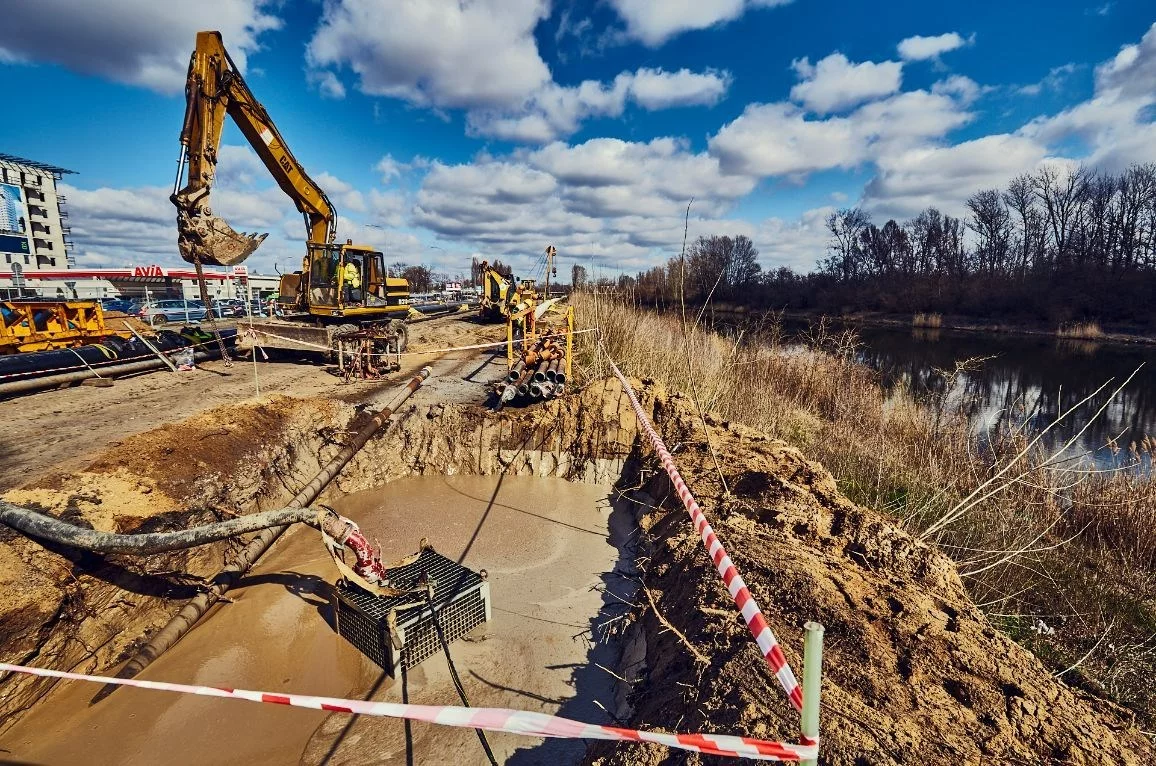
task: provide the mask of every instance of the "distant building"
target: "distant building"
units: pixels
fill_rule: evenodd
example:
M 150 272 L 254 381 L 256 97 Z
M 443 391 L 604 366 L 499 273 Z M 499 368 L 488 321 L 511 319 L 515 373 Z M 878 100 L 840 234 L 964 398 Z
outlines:
M 0 153 L 0 288 L 20 287 L 21 276 L 41 270 L 59 270 L 74 267 L 75 263 L 64 196 L 57 193 L 57 183 L 64 175 L 74 172 L 63 168 Z
M 70 170 L 0 153 L 0 298 L 37 296 L 50 299 L 95 299 L 118 296 L 144 299 L 175 298 L 200 299 L 200 292 L 193 267 L 169 268 L 154 264 L 136 265 L 123 268 L 91 269 L 77 268 L 70 239 L 65 197 L 57 193 L 57 182 Z M 249 273 L 243 266 L 232 269 L 203 269 L 210 298 L 243 298 L 248 293 L 263 300 L 277 292 L 280 278 Z
M 47 269 L 31 272 L 24 277 L 22 295 L 52 299 L 94 299 L 118 297 L 151 300 L 175 298 L 200 299 L 200 290 L 194 267 L 166 267 L 150 264 L 121 268 L 97 268 Z M 203 269 L 209 299 L 244 298 L 248 295 L 255 299 L 265 300 L 279 291 L 279 276 L 253 274 L 243 267 L 216 269 L 207 267 Z M 4 271 L 0 271 L 0 297 L 4 296 L 6 283 Z

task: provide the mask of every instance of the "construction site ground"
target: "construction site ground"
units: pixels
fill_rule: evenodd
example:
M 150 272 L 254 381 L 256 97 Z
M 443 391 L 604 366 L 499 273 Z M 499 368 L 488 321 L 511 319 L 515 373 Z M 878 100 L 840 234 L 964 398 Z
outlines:
M 348 464 L 320 500 L 355 516 L 391 557 L 414 551 L 421 536 L 468 566 L 490 570 L 494 621 L 452 649 L 471 703 L 561 713 L 581 720 L 668 731 L 726 733 L 797 742 L 800 724 L 710 563 L 616 379 L 590 380 L 562 399 L 492 412 L 484 386 L 506 370 L 500 355 L 476 352 L 431 360 L 436 374 Z M 632 381 L 642 401 L 798 673 L 805 620 L 827 626 L 820 762 L 848 766 L 895 764 L 1156 764 L 1156 752 L 1126 711 L 1060 681 L 1036 658 L 991 626 L 969 598 L 951 559 L 841 495 L 831 474 L 794 448 L 741 425 L 698 415 L 688 400 L 650 381 Z M 259 365 L 263 397 L 255 400 L 251 362 L 185 374 L 159 373 L 98 388 L 49 392 L 0 403 L 4 498 L 83 525 L 120 532 L 172 530 L 284 505 L 367 419 L 365 412 L 427 360 L 414 356 L 389 380 L 346 385 L 322 368 L 288 361 Z M 126 688 L 90 707 L 97 686 L 11 676 L 0 679 L 0 759 L 28 763 L 237 763 L 485 763 L 474 732 Z M 405 679 L 389 679 L 335 635 L 326 617 L 328 584 L 336 577 L 315 531 L 302 527 L 283 538 L 234 593 L 141 676 L 149 679 L 456 705 L 443 657 L 430 658 Z M 111 676 L 240 547 L 234 542 L 142 558 L 86 554 L 0 530 L 0 661 Z M 550 741 L 492 736 L 499 759 L 512 763 L 666 764 L 715 763 L 716 759 L 651 745 Z M 475 343 L 500 336 L 501 328 L 448 319 L 413 326 L 412 349 Z
M 201 364 L 192 372 L 173 373 L 159 371 L 116 380 L 111 388 L 77 386 L 0 400 L 0 493 L 44 476 L 78 468 L 104 449 L 118 445 L 128 437 L 225 405 L 247 402 L 256 396 L 253 364 L 242 355 L 229 366 L 218 360 Z M 317 354 L 273 353 L 267 361 L 260 353 L 256 373 L 263 397 L 282 395 L 300 398 L 333 396 L 354 403 L 380 389 L 389 387 L 437 357 L 404 356 L 401 372 L 381 381 L 354 381 L 346 385 Z M 413 350 L 444 348 L 502 339 L 502 327 L 477 324 L 452 315 L 411 325 L 410 345 Z M 247 345 L 242 341 L 241 353 L 248 354 Z M 469 357 L 486 358 L 474 351 Z

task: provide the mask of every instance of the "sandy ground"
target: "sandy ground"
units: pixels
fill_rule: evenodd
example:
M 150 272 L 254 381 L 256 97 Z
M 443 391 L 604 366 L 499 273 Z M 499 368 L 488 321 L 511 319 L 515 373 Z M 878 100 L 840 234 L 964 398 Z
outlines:
M 561 713 L 594 723 L 607 720 L 595 701 L 611 706 L 611 677 L 591 662 L 609 667 L 615 659 L 610 647 L 593 640 L 600 624 L 622 614 L 626 579 L 610 573 L 625 567 L 620 551 L 634 533 L 632 514 L 611 506 L 606 487 L 530 477 L 413 477 L 343 498 L 338 509 L 360 522 L 369 537 L 380 541 L 385 559 L 397 559 L 415 550 L 420 537 L 427 537 L 440 552 L 490 574 L 493 620 L 453 646 L 454 659 L 472 704 Z M 352 763 L 486 763 L 474 731 L 377 719 L 123 688 L 93 707 L 89 704 L 98 687 L 67 681 L 3 737 L 4 755 L 20 762 L 113 764 Z M 402 678 L 392 679 L 334 633 L 326 583 L 335 573 L 313 529 L 296 529 L 231 593 L 234 603 L 221 606 L 193 632 L 149 668 L 144 677 L 199 684 L 431 704 L 457 703 L 444 659 L 437 654 Z M 548 741 L 496 734 L 489 737 L 499 761 L 507 763 L 578 763 L 586 750 L 582 742 Z M 602 595 L 604 585 L 619 596 Z
M 207 362 L 191 373 L 156 372 L 117 380 L 112 388 L 76 387 L 41 392 L 0 401 L 0 492 L 22 485 L 49 474 L 84 466 L 93 456 L 129 436 L 227 404 L 248 401 L 256 396 L 253 364 L 246 357 L 226 368 L 222 361 Z M 257 363 L 256 372 L 262 396 L 285 394 L 297 397 L 336 397 L 357 402 L 379 389 L 388 388 L 437 356 L 404 356 L 402 371 L 379 381 L 361 381 L 347 384 L 318 358 L 302 354 L 297 360 L 287 356 Z M 410 351 L 420 351 L 498 339 L 503 329 L 492 325 L 479 325 L 458 317 L 445 317 L 411 325 Z

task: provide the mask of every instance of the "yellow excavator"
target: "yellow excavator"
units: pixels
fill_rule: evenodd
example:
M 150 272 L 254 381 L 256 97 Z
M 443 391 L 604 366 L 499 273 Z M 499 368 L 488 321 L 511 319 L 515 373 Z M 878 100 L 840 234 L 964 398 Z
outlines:
M 479 310 L 480 318 L 492 321 L 503 321 L 522 306 L 521 285 L 512 275 L 508 277 L 489 265 L 487 261 L 482 261 L 481 266 L 483 288 Z
M 402 318 L 408 311 L 408 281 L 387 276 L 383 254 L 367 246 L 336 242 L 336 209 L 322 189 L 311 179 L 294 156 L 264 107 L 256 100 L 228 53 L 218 31 L 199 31 L 187 74 L 186 110 L 180 136 L 181 149 L 171 202 L 177 207 L 178 246 L 183 259 L 195 265 L 199 274 L 202 264 L 232 266 L 248 258 L 267 236 L 236 232 L 213 212 L 210 198 L 217 167 L 219 146 L 226 116 L 232 119 L 278 184 L 303 215 L 307 233 L 306 250 L 301 270 L 281 276 L 277 306 L 279 318 L 253 322 L 261 346 L 304 350 L 341 347 L 341 338 L 364 349 L 367 342 L 398 352 L 404 350 L 407 334 Z M 202 278 L 202 297 L 209 306 Z
M 536 280 L 532 279 L 517 280 L 512 274 L 508 277 L 497 270 L 486 261 L 481 262 L 482 282 L 483 287 L 479 311 L 480 318 L 493 321 L 502 321 L 530 306 L 534 306 L 549 298 L 549 286 L 551 274 L 557 275 L 554 261 L 558 250 L 552 245 L 548 245 L 544 252 L 544 263 L 546 279 L 546 287 L 543 294 L 538 293 Z

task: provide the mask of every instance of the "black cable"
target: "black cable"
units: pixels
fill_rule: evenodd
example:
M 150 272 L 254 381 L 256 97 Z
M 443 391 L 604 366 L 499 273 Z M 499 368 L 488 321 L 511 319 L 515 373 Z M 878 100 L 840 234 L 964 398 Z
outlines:
M 427 603 L 430 608 L 433 624 L 447 661 L 452 681 L 464 707 L 471 707 L 452 658 L 451 653 L 439 620 L 432 596 L 433 586 L 427 583 L 426 592 Z M 497 766 L 497 762 L 486 737 L 484 730 L 475 728 L 477 734 L 487 757 L 492 766 Z

